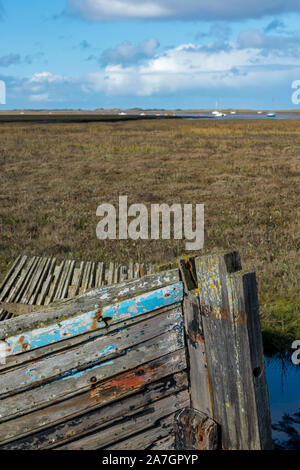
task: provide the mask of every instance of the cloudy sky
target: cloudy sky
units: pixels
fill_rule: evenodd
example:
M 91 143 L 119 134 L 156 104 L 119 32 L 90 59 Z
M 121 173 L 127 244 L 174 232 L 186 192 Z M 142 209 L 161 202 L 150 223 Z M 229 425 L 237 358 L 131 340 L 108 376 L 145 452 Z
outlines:
M 214 108 L 217 102 L 221 108 L 296 109 L 291 100 L 293 81 L 300 80 L 300 0 L 58 0 L 0 0 L 0 79 L 6 83 L 7 92 L 6 105 L 0 104 L 0 109 L 27 108 L 124 108 L 138 107 L 151 108 Z

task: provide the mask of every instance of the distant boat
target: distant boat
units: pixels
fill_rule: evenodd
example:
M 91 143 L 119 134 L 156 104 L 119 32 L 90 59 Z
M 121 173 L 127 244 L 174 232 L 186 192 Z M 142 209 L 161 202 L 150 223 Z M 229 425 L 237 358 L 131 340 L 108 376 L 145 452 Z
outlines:
M 227 114 L 217 111 L 213 111 L 212 114 L 213 115 L 216 117 L 225 117 L 226 115 Z
M 226 115 L 226 114 L 219 111 L 218 112 L 219 104 L 218 99 L 216 102 L 216 110 L 212 112 L 212 116 L 213 115 L 216 117 L 225 117 Z
M 268 113 L 266 116 L 270 118 L 275 118 L 277 115 L 274 113 Z

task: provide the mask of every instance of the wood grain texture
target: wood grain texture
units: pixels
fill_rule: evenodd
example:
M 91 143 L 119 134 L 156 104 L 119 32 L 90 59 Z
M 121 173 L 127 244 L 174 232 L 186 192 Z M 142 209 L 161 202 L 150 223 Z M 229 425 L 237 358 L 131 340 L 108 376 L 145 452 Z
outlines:
M 8 322 L 1 322 L 0 327 L 0 338 L 4 340 L 10 336 L 29 331 L 35 328 L 40 328 L 66 318 L 70 318 L 82 313 L 82 314 L 91 311 L 95 311 L 95 304 L 99 309 L 112 304 L 116 304 L 122 300 L 129 299 L 134 296 L 137 296 L 143 293 L 170 285 L 179 281 L 179 275 L 177 270 L 170 270 L 156 275 L 146 276 L 144 278 L 125 282 L 116 286 L 112 286 L 101 289 L 96 289 L 87 294 L 63 301 L 63 303 L 58 302 L 48 308 L 47 311 L 43 310 L 40 315 L 37 313 L 25 315 L 21 318 L 15 318 Z
M 78 440 L 60 447 L 57 449 L 66 450 L 92 450 L 101 449 L 127 438 L 132 435 L 143 432 L 148 429 L 154 426 L 163 418 L 174 412 L 187 406 L 189 402 L 189 396 L 188 391 L 184 391 L 171 395 L 146 405 L 142 407 L 132 416 L 127 417 L 118 423 L 111 425 L 100 431 Z
M 102 337 L 94 338 L 71 348 L 34 361 L 29 364 L 22 365 L 2 374 L 3 380 L 0 380 L 0 399 L 26 390 L 34 386 L 45 384 L 61 377 L 65 378 L 72 375 L 76 372 L 89 368 L 106 360 L 125 354 L 127 349 L 152 338 L 158 336 L 163 332 L 170 332 L 177 328 L 182 330 L 182 313 L 180 307 L 170 312 L 164 313 L 156 317 L 143 322 L 106 335 Z
M 129 409 L 134 410 L 138 403 L 135 397 L 141 392 L 145 392 L 145 397 L 152 400 L 158 394 L 162 395 L 172 387 L 180 389 L 187 386 L 187 374 L 180 372 L 186 369 L 185 350 L 181 349 L 149 362 L 144 365 L 140 365 L 134 370 L 122 372 L 111 378 L 105 379 L 98 384 L 92 385 L 88 391 L 56 404 L 50 405 L 40 410 L 32 411 L 27 415 L 18 417 L 4 423 L 0 424 L 0 445 L 23 438 L 20 442 L 13 443 L 8 447 L 13 449 L 15 445 L 26 448 L 35 448 L 41 446 L 45 448 L 51 447 L 62 441 L 69 440 L 86 432 L 90 429 L 97 429 L 97 426 L 122 416 L 127 404 Z M 112 408 L 103 408 L 103 407 L 115 403 Z M 126 403 L 121 400 L 126 397 L 130 397 Z M 101 407 L 104 411 L 99 411 Z
M 209 450 L 217 450 L 219 446 L 219 430 L 217 424 L 205 414 L 189 407 L 176 413 L 174 425 L 175 441 L 175 446 L 176 450 L 196 450 L 200 451 Z
M 7 307 L 10 309 L 11 302 L 17 303 L 35 305 L 48 305 L 54 301 L 66 298 L 71 298 L 75 296 L 106 285 L 124 281 L 128 278 L 127 273 L 128 269 L 127 266 L 120 266 L 116 263 L 90 262 L 77 262 L 70 260 L 64 260 L 58 263 L 55 258 L 47 258 L 19 256 L 15 261 L 3 281 L 0 287 L 0 302 L 8 303 Z M 17 315 L 11 310 L 0 309 L 0 322 Z M 143 264 L 136 274 L 136 278 L 140 277 L 148 273 L 153 272 L 152 265 L 146 268 Z
M 181 277 L 184 284 L 185 290 L 183 305 L 186 340 L 190 374 L 190 383 L 191 405 L 195 410 L 200 410 L 208 416 L 212 416 L 212 403 L 211 390 L 208 371 L 206 352 L 199 298 L 196 288 L 198 287 L 195 264 L 193 259 L 184 259 L 179 262 Z
M 222 426 L 222 445 L 224 449 L 258 450 L 272 448 L 271 433 L 263 357 L 261 333 L 259 323 L 257 295 L 253 275 L 240 272 L 234 273 L 235 269 L 239 270 L 240 266 L 239 258 L 236 253 L 206 256 L 196 259 L 196 269 L 199 287 L 200 304 L 205 342 L 212 399 L 213 419 Z
M 134 436 L 112 445 L 108 446 L 105 450 L 145 450 L 151 448 L 158 441 L 174 433 L 174 413 L 167 417 L 160 420 L 158 424 L 154 427 L 149 430 L 140 433 Z
M 6 421 L 13 418 L 30 412 L 71 397 L 87 390 L 94 384 L 107 378 L 118 374 L 125 370 L 129 370 L 177 350 L 183 348 L 183 329 L 176 325 L 172 330 L 135 346 L 126 351 L 126 361 L 124 361 L 124 353 L 119 354 L 104 362 L 93 365 L 86 369 L 78 371 L 72 371 L 71 375 L 67 375 L 51 382 L 13 396 L 10 396 L 0 401 L 0 421 Z
M 161 314 L 180 308 L 182 312 L 182 307 L 181 303 L 177 303 L 160 308 L 153 312 L 145 313 L 140 316 L 135 316 L 115 324 L 107 325 L 106 328 L 94 330 L 71 338 L 66 342 L 63 341 L 51 344 L 42 348 L 34 349 L 15 356 L 7 356 L 5 364 L 0 364 L 0 373 L 11 371 L 14 367 L 28 364 L 33 361 L 40 358 L 45 357 L 59 351 L 64 351 L 77 345 L 85 343 L 91 339 L 104 336 L 128 327 L 155 317 Z

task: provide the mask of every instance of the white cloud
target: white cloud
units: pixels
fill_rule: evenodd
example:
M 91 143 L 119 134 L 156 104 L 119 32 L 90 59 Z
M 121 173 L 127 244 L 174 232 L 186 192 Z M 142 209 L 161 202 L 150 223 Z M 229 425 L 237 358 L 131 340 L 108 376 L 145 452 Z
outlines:
M 49 101 L 49 95 L 46 93 L 42 94 L 34 94 L 29 96 L 29 100 L 31 101 L 38 102 L 45 102 Z
M 298 55 L 300 52 L 300 32 L 293 35 L 273 35 L 263 34 L 259 31 L 255 29 L 250 29 L 252 30 L 247 30 L 240 33 L 237 40 L 239 47 L 244 48 L 248 48 L 261 49 L 265 55 L 269 50 L 279 51 L 277 52 L 283 51 L 284 54 L 290 54 L 294 56 Z
M 27 95 L 31 101 L 57 103 L 82 102 L 86 99 L 92 100 L 97 97 L 116 97 L 117 101 L 123 97 L 158 97 L 173 94 L 203 96 L 210 94 L 217 96 L 221 93 L 228 95 L 230 89 L 231 96 L 245 94 L 246 100 L 251 88 L 255 97 L 262 90 L 268 91 L 283 85 L 288 90 L 293 79 L 298 79 L 300 75 L 300 57 L 299 50 L 288 47 L 289 54 L 285 53 L 285 37 L 281 38 L 283 42 L 278 43 L 278 49 L 271 48 L 263 49 L 268 37 L 256 31 L 249 31 L 239 37 L 237 41 L 225 42 L 218 41 L 202 45 L 191 43 L 183 44 L 158 53 L 155 48 L 156 42 L 151 40 L 140 44 L 139 49 L 143 49 L 145 55 L 142 61 L 132 62 L 128 60 L 107 62 L 99 71 L 83 75 L 77 78 L 54 74 L 48 71 L 38 72 L 27 78 L 10 84 L 9 88 L 13 88 L 18 96 Z M 136 45 L 132 55 L 136 57 Z M 289 41 L 298 40 L 296 36 Z M 119 55 L 124 58 L 118 49 Z
M 128 41 L 125 41 L 114 48 L 108 49 L 104 51 L 100 59 L 100 63 L 103 65 L 110 64 L 127 64 L 136 63 L 142 60 L 152 57 L 159 45 L 158 40 L 153 38 L 144 41 L 137 45 L 135 45 Z
M 90 74 L 86 78 L 88 88 L 95 92 L 102 92 L 109 95 L 126 95 L 149 96 L 153 94 L 178 92 L 183 91 L 188 92 L 199 89 L 225 87 L 247 87 L 264 86 L 266 82 L 278 83 L 287 79 L 291 69 L 300 67 L 300 58 L 295 57 L 291 65 L 291 57 L 279 56 L 271 50 L 267 57 L 261 54 L 262 50 L 256 47 L 248 48 L 241 48 L 235 43 L 228 44 L 228 48 L 214 50 L 190 43 L 181 45 L 155 57 L 142 64 L 126 66 L 119 64 L 106 66 L 102 71 Z
M 59 82 L 68 81 L 68 78 L 61 75 L 57 75 L 53 74 L 50 72 L 39 72 L 41 73 L 36 73 L 32 75 L 29 79 L 29 83 L 55 83 Z
M 96 21 L 106 21 L 140 19 L 144 20 L 163 19 L 186 19 L 193 20 L 197 19 L 204 20 L 208 19 L 213 21 L 221 19 L 235 20 L 249 18 L 258 18 L 267 15 L 271 15 L 288 12 L 300 12 L 300 4 L 299 0 L 211 0 L 101 0 L 67 0 L 67 13 L 71 15 L 77 15 L 87 20 Z
M 160 5 L 161 2 L 154 0 L 140 0 L 142 1 L 131 0 L 67 0 L 67 11 L 69 14 L 80 15 L 85 19 L 98 21 L 105 20 L 132 19 L 132 18 L 149 19 L 153 19 L 168 16 L 170 13 L 168 9 Z

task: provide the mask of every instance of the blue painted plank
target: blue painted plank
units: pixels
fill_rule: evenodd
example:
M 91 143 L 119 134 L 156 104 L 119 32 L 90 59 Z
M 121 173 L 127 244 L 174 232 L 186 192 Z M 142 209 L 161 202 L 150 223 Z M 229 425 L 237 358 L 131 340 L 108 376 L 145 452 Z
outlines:
M 154 311 L 160 308 L 174 304 L 183 300 L 183 284 L 179 282 L 166 287 L 162 288 L 110 305 L 103 307 L 100 312 L 97 308 L 92 311 L 63 320 L 57 323 L 29 331 L 25 333 L 10 337 L 6 339 L 10 349 L 10 355 L 16 355 L 26 351 L 32 350 L 76 336 L 93 330 L 104 328 L 109 324 L 113 324 Z

